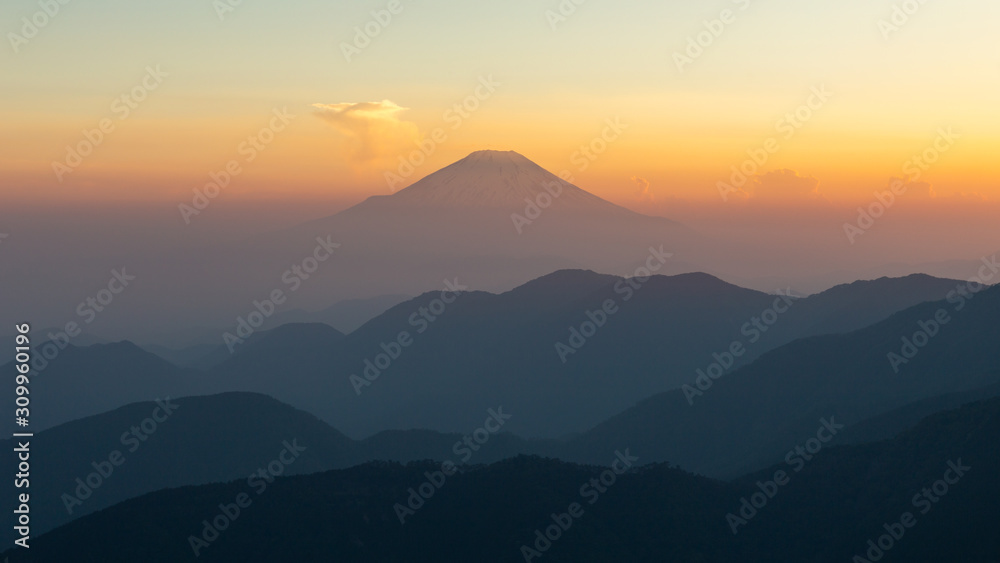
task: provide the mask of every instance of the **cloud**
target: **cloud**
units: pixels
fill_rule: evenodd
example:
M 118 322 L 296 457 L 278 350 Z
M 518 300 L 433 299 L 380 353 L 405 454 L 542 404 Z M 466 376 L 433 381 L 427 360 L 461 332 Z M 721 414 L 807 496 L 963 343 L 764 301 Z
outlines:
M 915 199 L 930 199 L 942 202 L 961 203 L 972 203 L 989 202 L 990 198 L 983 194 L 974 191 L 952 190 L 936 190 L 932 184 L 924 182 L 904 183 L 905 190 L 903 197 Z M 893 178 L 889 185 L 892 186 L 894 182 L 901 182 L 904 180 Z
M 650 183 L 647 179 L 632 175 L 631 180 L 635 183 L 637 188 L 634 193 L 636 197 L 640 202 L 649 203 L 653 203 L 655 199 L 650 190 Z
M 825 201 L 818 188 L 819 182 L 816 178 L 801 176 L 794 170 L 786 169 L 780 169 L 752 177 L 749 188 L 750 188 L 749 199 L 777 203 L 819 201 Z
M 409 109 L 400 106 L 389 100 L 378 102 L 344 103 L 326 104 L 317 103 L 312 105 L 316 110 L 316 115 L 329 123 L 344 136 L 344 151 L 346 158 L 355 164 L 364 164 L 385 158 L 392 159 L 413 149 L 420 136 L 417 124 L 399 119 L 399 114 Z
M 907 182 L 901 178 L 892 177 L 888 183 L 887 188 L 893 191 L 906 190 L 901 193 L 904 197 L 918 198 L 936 198 L 938 195 L 931 184 L 924 182 Z
M 924 197 L 933 198 L 938 196 L 931 184 L 923 182 L 919 182 L 917 183 L 911 183 L 907 185 L 907 191 L 912 195 L 919 197 Z
M 941 188 L 927 182 L 908 182 L 905 178 L 891 177 L 885 188 L 879 191 L 889 190 L 893 192 L 898 200 L 928 203 L 935 205 L 963 205 L 989 203 L 997 201 L 993 196 L 976 191 L 968 191 L 947 186 Z
M 954 200 L 964 202 L 987 203 L 993 201 L 991 197 L 978 192 L 952 191 L 948 196 Z

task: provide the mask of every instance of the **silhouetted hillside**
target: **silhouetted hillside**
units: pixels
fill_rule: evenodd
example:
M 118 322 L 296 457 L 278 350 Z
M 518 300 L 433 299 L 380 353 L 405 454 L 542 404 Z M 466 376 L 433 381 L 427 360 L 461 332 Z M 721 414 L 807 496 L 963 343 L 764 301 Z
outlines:
M 731 358 L 730 371 L 787 342 L 822 331 L 856 330 L 897 310 L 896 306 L 910 306 L 942 297 L 955 282 L 918 277 L 860 283 L 797 300 L 740 288 L 704 274 L 654 276 L 642 282 L 576 270 L 555 272 L 500 295 L 471 291 L 429 313 L 441 293 L 437 290 L 393 307 L 341 340 L 317 336 L 315 347 L 289 342 L 285 355 L 254 362 L 236 355 L 208 375 L 213 391 L 240 390 L 263 392 L 316 414 L 351 435 L 359 437 L 386 429 L 428 428 L 446 432 L 462 432 L 487 407 L 503 404 L 516 414 L 510 430 L 524 435 L 554 437 L 584 430 L 646 398 L 690 382 L 739 342 L 744 354 Z M 601 326 L 588 338 L 578 331 L 593 317 Z M 404 331 L 413 344 L 397 350 L 397 340 Z M 611 315 L 602 311 L 610 302 Z
M 78 420 L 38 433 L 32 439 L 31 461 L 32 529 L 38 534 L 72 519 L 148 492 L 166 488 L 238 479 L 267 464 L 285 447 L 282 443 L 296 441 L 309 450 L 288 472 L 293 474 L 317 472 L 356 463 L 350 440 L 315 417 L 265 396 L 245 393 L 229 393 L 207 397 L 192 397 L 131 404 L 106 413 Z M 13 476 L 14 456 L 5 456 L 1 464 Z M 10 451 L 17 445 L 10 439 L 0 441 L 5 450 Z M 9 527 L 3 532 L 6 539 L 10 533 Z
M 568 458 L 592 463 L 608 446 L 626 441 L 646 452 L 649 459 L 670 460 L 691 471 L 725 478 L 769 464 L 792 445 L 811 435 L 822 417 L 836 417 L 840 423 L 853 424 L 922 400 L 998 384 L 996 366 L 1000 364 L 1000 322 L 1000 286 L 978 293 L 972 301 L 965 301 L 962 310 L 945 301 L 918 305 L 865 329 L 845 334 L 805 338 L 767 353 L 752 364 L 704 385 L 705 391 L 695 386 L 651 397 L 594 428 L 575 440 Z M 910 339 L 942 309 L 950 314 L 950 321 L 939 329 L 896 373 L 888 354 L 900 354 L 904 338 Z
M 36 431 L 75 419 L 108 411 L 129 403 L 151 400 L 160 397 L 189 395 L 199 388 L 203 374 L 194 370 L 179 368 L 128 341 L 80 347 L 69 344 L 55 354 L 50 353 L 56 349 L 54 344 L 46 344 L 33 350 L 31 389 L 33 406 L 31 424 Z M 9 373 L 15 373 L 13 362 L 2 367 Z M 45 360 L 47 351 L 54 359 Z
M 440 464 L 372 464 L 314 475 L 280 478 L 263 488 L 252 488 L 245 480 L 157 492 L 86 517 L 34 540 L 30 556 L 48 561 L 119 562 L 173 562 L 194 558 L 197 545 L 200 559 L 219 562 L 308 561 L 533 561 L 521 550 L 537 548 L 546 561 L 589 562 L 628 561 L 831 563 L 866 555 L 869 545 L 892 530 L 899 535 L 878 559 L 887 563 L 955 561 L 984 563 L 1000 555 L 995 506 L 1000 500 L 1000 451 L 994 446 L 1000 431 L 1000 400 L 991 400 L 934 416 L 893 440 L 865 446 L 828 447 L 796 470 L 786 463 L 728 484 L 694 476 L 661 464 L 635 468 L 612 478 L 613 471 L 526 456 L 466 470 L 450 477 L 434 476 Z M 771 493 L 734 533 L 729 515 L 741 511 L 741 500 L 761 491 L 759 480 Z M 429 475 L 442 484 L 410 513 L 400 508 Z M 232 523 L 221 517 L 218 537 L 205 529 L 226 507 L 242 497 L 245 505 Z M 626 444 L 606 455 L 610 463 L 618 452 L 636 466 L 644 464 L 641 450 Z M 565 529 L 548 531 L 555 540 L 535 540 L 560 521 Z M 591 483 L 604 472 L 607 486 Z M 23 553 L 12 553 L 11 563 L 20 563 Z M 203 544 L 191 544 L 196 537 L 209 538 Z

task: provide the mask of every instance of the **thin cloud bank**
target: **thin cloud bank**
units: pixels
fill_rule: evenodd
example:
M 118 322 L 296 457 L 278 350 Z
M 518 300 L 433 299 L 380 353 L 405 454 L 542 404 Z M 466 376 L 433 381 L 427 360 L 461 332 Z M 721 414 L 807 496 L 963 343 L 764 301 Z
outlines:
M 914 200 L 933 200 L 938 204 L 948 203 L 952 204 L 971 203 L 986 203 L 992 201 L 990 197 L 978 192 L 970 192 L 959 190 L 937 190 L 932 184 L 925 182 L 907 182 L 899 178 L 891 178 L 889 186 L 897 185 L 902 181 L 905 188 L 902 197 Z
M 636 176 L 632 176 L 631 179 L 636 185 L 635 196 L 641 203 L 654 203 L 655 199 L 650 190 L 650 182 L 644 178 Z
M 419 142 L 419 130 L 415 123 L 401 120 L 399 115 L 410 108 L 402 107 L 389 100 L 378 102 L 343 103 L 327 104 L 317 103 L 312 105 L 316 110 L 316 115 L 333 126 L 344 138 L 344 155 L 347 160 L 356 165 L 368 164 L 381 159 L 393 159 L 410 150 Z
M 935 200 L 941 203 L 969 203 L 990 202 L 991 198 L 981 193 L 946 189 L 940 190 L 935 188 L 932 184 L 925 182 L 906 182 L 903 178 L 890 178 L 889 187 L 903 183 L 905 190 L 902 197 L 917 200 Z
M 816 203 L 825 204 L 829 202 L 819 190 L 819 180 L 812 177 L 799 175 L 797 171 L 789 169 L 779 169 L 749 177 L 748 182 L 742 187 L 728 191 L 728 197 L 740 202 L 773 205 Z
M 888 189 L 896 188 L 896 190 L 900 190 L 899 185 L 902 184 L 904 190 L 903 194 L 908 197 L 917 198 L 934 198 L 938 196 L 931 184 L 926 182 L 908 182 L 902 178 L 891 177 L 888 185 Z
M 815 201 L 826 201 L 818 189 L 819 183 L 818 179 L 799 175 L 796 171 L 788 169 L 779 169 L 755 176 L 751 180 L 751 191 L 748 198 L 757 201 L 780 203 L 791 203 Z

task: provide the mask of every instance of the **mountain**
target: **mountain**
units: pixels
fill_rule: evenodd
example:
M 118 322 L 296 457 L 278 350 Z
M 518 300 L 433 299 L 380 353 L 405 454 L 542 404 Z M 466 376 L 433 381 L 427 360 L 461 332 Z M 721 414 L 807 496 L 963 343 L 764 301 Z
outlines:
M 35 335 L 35 340 L 42 342 L 39 346 L 43 345 L 47 342 L 52 341 L 58 347 L 57 343 L 62 341 L 67 338 L 66 334 L 63 329 L 52 328 L 40 330 L 32 328 L 31 333 Z M 85 347 L 100 344 L 109 344 L 107 340 L 91 333 L 82 332 L 71 338 L 73 345 L 79 347 Z M 6 364 L 13 361 L 15 356 L 15 350 L 13 346 L 6 349 L 0 349 L 0 365 Z M 15 342 L 15 333 L 11 333 L 0 335 L 0 341 L 5 342 Z
M 637 218 L 642 216 L 591 194 L 552 174 L 517 152 L 484 150 L 474 152 L 462 159 L 426 177 L 391 196 L 370 198 L 364 205 L 398 205 L 410 208 L 491 208 L 515 211 L 524 208 L 526 199 L 534 200 L 541 194 L 548 194 L 560 204 L 552 209 L 559 212 L 612 213 Z
M 790 312 L 790 317 L 804 313 L 803 309 L 809 309 L 804 334 L 829 334 L 849 332 L 865 327 L 921 302 L 941 300 L 963 283 L 955 279 L 933 277 L 925 274 L 912 274 L 896 278 L 884 277 L 872 280 L 860 280 L 847 284 L 839 285 L 810 297 L 803 308 Z
M 326 324 L 346 334 L 355 330 L 366 322 L 390 308 L 407 300 L 412 299 L 412 295 L 383 295 L 365 299 L 351 299 L 343 300 L 323 309 L 314 312 L 295 310 L 276 314 L 269 320 L 272 324 L 278 326 L 291 323 L 321 323 Z
M 338 213 L 326 213 L 319 204 L 315 211 L 317 219 L 289 227 L 232 238 L 215 236 L 208 208 L 167 242 L 155 241 L 156 252 L 139 252 L 126 246 L 109 249 L 100 269 L 89 263 L 73 263 L 73 270 L 43 271 L 47 295 L 76 295 L 83 280 L 96 291 L 108 273 L 103 264 L 128 264 L 128 272 L 138 278 L 126 294 L 128 306 L 111 308 L 101 318 L 101 329 L 138 342 L 181 348 L 194 344 L 178 337 L 171 343 L 158 341 L 164 334 L 180 334 L 195 327 L 232 327 L 277 289 L 286 297 L 263 328 L 287 322 L 329 322 L 324 318 L 296 318 L 295 310 L 318 311 L 345 300 L 375 301 L 381 296 L 418 294 L 441 286 L 447 277 L 483 291 L 502 292 L 559 269 L 582 268 L 623 274 L 632 272 L 645 260 L 648 247 L 661 245 L 675 256 L 665 265 L 665 272 L 678 273 L 698 270 L 695 262 L 706 255 L 695 248 L 705 237 L 672 220 L 635 213 L 598 197 L 550 173 L 517 153 L 480 151 L 428 175 L 396 193 L 372 196 Z M 41 300 L 24 314 L 12 309 L 14 316 L 63 318 L 74 309 Z M 26 297 L 38 290 L 18 285 Z M 345 333 L 351 327 L 331 324 Z M 511 217 L 516 213 L 531 224 Z
M 351 332 L 369 320 L 393 306 L 413 297 L 403 295 L 388 295 L 364 299 L 355 299 L 340 301 L 322 310 L 311 312 L 298 309 L 276 312 L 267 320 L 267 324 L 250 336 L 249 341 L 254 341 L 262 334 L 290 324 L 324 324 L 334 328 L 343 333 Z M 156 343 L 172 339 L 166 334 L 140 345 L 145 349 L 178 366 L 202 369 L 208 369 L 223 361 L 231 355 L 227 346 L 221 343 L 220 335 L 233 328 L 218 328 L 194 342 L 178 345 L 167 345 Z
M 502 291 L 558 269 L 577 268 L 628 273 L 641 264 L 650 245 L 663 245 L 676 256 L 665 267 L 674 274 L 696 269 L 689 263 L 696 255 L 686 250 L 703 237 L 671 220 L 643 215 L 608 202 L 552 174 L 516 152 L 477 151 L 393 194 L 371 197 L 342 212 L 270 237 L 285 240 L 305 240 L 333 234 L 344 244 L 338 257 L 368 272 L 361 282 L 368 293 L 417 293 L 440 285 L 442 279 L 458 277 L 463 283 L 482 290 Z M 349 283 L 346 264 L 333 276 L 323 276 L 338 285 Z M 406 278 L 390 274 L 395 271 L 407 271 Z
M 864 444 L 889 439 L 917 425 L 921 420 L 936 413 L 957 409 L 964 405 L 986 399 L 991 399 L 1000 395 L 1000 384 L 994 384 L 987 387 L 936 396 L 909 404 L 889 412 L 869 418 L 847 428 L 842 434 L 837 436 L 833 443 L 838 444 Z M 991 374 L 990 379 L 1000 382 L 1000 371 Z
M 340 340 L 316 338 L 311 346 L 288 341 L 284 354 L 255 361 L 238 354 L 219 365 L 206 376 L 212 391 L 242 390 L 266 393 L 313 413 L 355 438 L 384 430 L 423 428 L 446 432 L 465 432 L 486 408 L 503 405 L 516 414 L 510 431 L 526 436 L 553 438 L 585 430 L 651 396 L 689 384 L 739 342 L 744 355 L 732 358 L 728 372 L 792 340 L 829 331 L 857 330 L 900 309 L 940 298 L 958 282 L 916 276 L 857 283 L 806 298 L 791 299 L 740 288 L 703 273 L 651 277 L 636 288 L 623 278 L 578 269 L 551 273 L 504 293 L 466 292 L 427 322 L 419 314 L 441 296 L 436 291 L 395 306 Z M 579 349 L 569 343 L 572 336 L 610 299 L 617 310 Z M 404 331 L 414 340 L 391 361 L 386 352 Z M 372 366 L 381 355 L 382 368 Z
M 465 435 L 455 433 L 449 434 L 426 430 L 394 430 L 381 432 L 362 440 L 355 442 L 353 459 L 358 463 L 376 460 L 385 460 L 403 463 L 428 460 L 443 461 L 449 460 L 457 462 L 468 456 L 471 464 L 487 464 L 522 455 L 538 455 L 556 458 L 560 457 L 563 447 L 563 442 L 558 440 L 525 439 L 513 434 L 503 432 L 491 436 L 487 444 L 474 451 L 464 445 Z
M 995 478 L 1000 468 L 1000 452 L 995 445 L 1000 432 L 1000 399 L 991 399 L 927 417 L 914 428 L 886 441 L 867 445 L 824 449 L 797 473 L 791 464 L 783 463 L 733 482 L 741 491 L 740 496 L 730 502 L 730 512 L 739 507 L 739 498 L 758 490 L 756 482 L 771 480 L 780 469 L 792 475 L 791 480 L 739 534 L 751 553 L 761 550 L 783 552 L 788 561 L 804 560 L 802 553 L 811 555 L 815 561 L 860 561 L 856 557 L 888 563 L 950 561 L 992 563 L 1000 560 L 1000 542 L 995 532 L 1000 523 L 995 507 L 1000 498 L 1000 482 Z M 903 535 L 891 542 L 880 538 L 894 528 L 899 537 L 899 526 L 908 511 L 913 518 Z M 781 561 L 781 556 L 763 559 Z
M 520 457 L 439 477 L 440 464 L 415 463 L 404 466 L 384 462 L 306 476 L 280 477 L 263 489 L 253 489 L 245 480 L 162 491 L 121 503 L 33 539 L 31 561 L 171 562 L 197 557 L 220 562 L 296 561 L 327 560 L 369 562 L 457 560 L 491 562 L 540 559 L 524 548 L 536 549 L 546 561 L 603 563 L 609 561 L 676 561 L 690 563 L 749 561 L 834 563 L 868 557 L 869 541 L 890 545 L 865 560 L 917 563 L 947 561 L 986 563 L 1000 556 L 995 530 L 1000 523 L 994 507 L 1000 502 L 1000 451 L 995 446 L 1000 430 L 1000 400 L 994 399 L 929 417 L 914 428 L 888 441 L 868 445 L 823 448 L 801 466 L 783 463 L 727 483 L 695 476 L 664 464 L 648 464 L 641 449 L 624 444 L 606 453 L 604 467 L 584 466 L 533 457 Z M 250 500 L 228 523 L 221 510 L 243 494 Z M 747 516 L 734 535 L 730 514 Z M 8 551 L 12 563 L 24 562 L 24 550 Z M 618 461 L 619 475 L 607 467 L 617 460 L 628 460 L 631 468 Z M 750 513 L 741 502 L 752 497 L 757 504 Z M 95 550 L 94 545 L 114 545 L 114 550 Z M 218 518 L 218 535 L 207 527 Z M 416 507 L 409 512 L 399 509 L 410 502 Z M 415 497 L 423 485 L 427 498 Z M 895 532 L 891 542 L 879 537 Z
M 406 462 L 433 459 L 463 461 L 454 449 L 465 437 L 460 434 L 442 434 L 430 431 L 387 431 L 358 442 L 352 440 L 315 417 L 265 395 L 250 393 L 225 393 L 216 395 L 173 398 L 131 404 L 103 413 L 78 419 L 36 433 L 33 438 L 31 488 L 42 493 L 32 496 L 32 530 L 36 535 L 125 500 L 162 489 L 241 479 L 271 462 L 290 442 L 306 450 L 286 474 L 304 474 L 344 468 L 375 460 Z M 554 443 L 527 441 L 505 432 L 491 436 L 490 442 L 474 452 L 467 449 L 471 463 L 492 463 L 524 453 L 550 453 L 557 450 Z M 0 464 L 11 475 L 16 474 L 16 457 L 8 456 Z M 17 447 L 17 439 L 5 439 L 0 446 L 10 451 Z
M 607 449 L 625 441 L 646 452 L 649 459 L 668 459 L 695 473 L 728 478 L 769 464 L 815 432 L 821 419 L 834 417 L 839 424 L 851 425 L 921 401 L 950 394 L 968 392 L 1000 383 L 1000 351 L 995 344 L 1000 338 L 1000 286 L 987 289 L 967 300 L 930 302 L 911 307 L 867 328 L 848 333 L 804 338 L 766 353 L 751 364 L 697 388 L 676 390 L 650 397 L 576 438 L 567 458 L 586 462 L 597 458 Z M 949 321 L 935 329 L 932 322 L 943 314 Z M 892 363 L 889 354 L 896 354 L 908 363 Z M 924 329 L 934 333 L 933 337 L 914 336 Z M 911 350 L 905 342 L 925 343 Z
M 580 486 L 601 473 L 600 469 L 532 458 L 519 458 L 448 477 L 441 488 L 402 527 L 392 507 L 407 502 L 408 488 L 419 487 L 441 464 L 373 464 L 323 474 L 278 479 L 258 495 L 243 481 L 153 493 L 84 518 L 33 540 L 31 555 L 55 562 L 75 548 L 75 561 L 112 563 L 122 561 L 174 562 L 196 557 L 188 537 L 201 535 L 205 521 L 219 513 L 219 506 L 247 493 L 253 502 L 242 510 L 236 522 L 205 548 L 200 546 L 198 557 L 211 561 L 314 561 L 323 560 L 381 562 L 454 560 L 492 562 L 521 560 L 520 545 L 534 542 L 534 529 L 552 525 L 551 514 L 567 512 L 571 502 L 586 507 L 569 532 L 548 554 L 552 561 L 648 560 L 643 553 L 680 561 L 692 551 L 705 553 L 710 561 L 734 560 L 733 540 L 718 537 L 718 508 L 735 492 L 723 484 L 662 467 L 623 476 L 592 508 L 580 494 Z M 99 555 L 81 545 L 85 535 L 100 543 L 118 541 L 122 549 Z M 650 541 L 654 523 L 664 539 Z M 620 538 L 612 547 L 601 544 L 616 536 Z M 11 563 L 19 563 L 19 553 L 11 553 Z
M 689 383 L 722 358 L 727 373 L 792 340 L 823 333 L 855 330 L 907 306 L 939 298 L 959 282 L 919 276 L 859 282 L 797 300 L 740 288 L 705 274 L 656 275 L 643 282 L 579 269 L 553 272 L 502 294 L 466 291 L 436 315 L 422 316 L 442 296 L 439 290 L 396 305 L 346 336 L 325 324 L 291 324 L 256 331 L 232 352 L 220 342 L 200 363 L 211 367 L 207 373 L 179 368 L 127 342 L 83 348 L 71 346 L 59 354 L 36 380 L 37 394 L 53 393 L 48 403 L 60 407 L 41 411 L 35 422 L 42 428 L 133 402 L 168 396 L 244 391 L 264 393 L 312 413 L 357 439 L 384 430 L 421 428 L 463 434 L 485 410 L 502 404 L 517 414 L 509 431 L 526 436 L 553 438 L 586 430 L 651 396 Z M 386 352 L 404 331 L 414 341 L 385 367 Z M 604 324 L 578 348 L 580 329 L 594 316 Z M 743 346 L 742 356 L 725 356 L 735 342 Z M 615 312 L 609 316 L 599 311 L 611 299 Z M 351 379 L 374 374 L 379 371 L 374 381 Z M 368 367 L 378 360 L 384 369 Z
M 305 474 L 359 463 L 352 441 L 313 416 L 261 395 L 232 393 L 214 396 L 178 398 L 130 404 L 112 411 L 72 421 L 38 433 L 31 439 L 31 490 L 40 492 L 32 495 L 32 530 L 37 535 L 71 520 L 143 494 L 161 489 L 241 479 L 273 460 L 291 441 L 306 449 L 287 473 Z M 15 472 L 13 456 L 6 456 L 2 463 L 12 476 Z M 7 452 L 16 447 L 15 438 L 0 441 Z M 90 479 L 90 486 L 81 485 Z
M 32 404 L 31 425 L 36 431 L 79 418 L 111 410 L 129 403 L 190 394 L 200 387 L 202 374 L 194 370 L 179 368 L 127 341 L 105 344 L 97 344 L 85 347 L 67 344 L 61 349 L 54 343 L 47 343 L 35 348 L 33 352 L 31 383 Z M 15 373 L 13 362 L 3 366 L 9 373 Z
M 269 330 L 256 331 L 242 341 L 217 345 L 208 353 L 193 362 L 193 366 L 203 369 L 210 369 L 223 363 L 232 358 L 240 357 L 237 363 L 241 365 L 255 365 L 259 361 L 267 362 L 270 357 L 280 361 L 271 363 L 272 365 L 280 362 L 284 355 L 297 351 L 306 352 L 320 348 L 344 338 L 344 334 L 336 329 L 324 323 L 288 323 Z M 247 357 L 242 356 L 249 353 Z
M 553 273 L 502 295 L 466 291 L 437 315 L 421 316 L 420 311 L 429 311 L 442 292 L 429 293 L 395 307 L 338 341 L 311 347 L 290 346 L 286 354 L 259 363 L 233 357 L 207 374 L 213 391 L 241 389 L 265 393 L 309 411 L 356 438 L 389 429 L 425 428 L 445 432 L 466 432 L 487 409 L 502 405 L 515 414 L 511 431 L 525 435 L 551 437 L 582 430 L 656 392 L 676 387 L 718 350 L 727 348 L 743 323 L 772 305 L 775 297 L 731 286 L 708 276 L 694 274 L 671 277 L 653 277 L 637 291 L 627 287 L 621 278 L 583 271 Z M 555 343 L 568 344 L 572 327 L 578 327 L 609 298 L 621 307 L 577 353 L 561 358 Z M 403 350 L 396 342 L 404 331 L 413 342 Z
M 358 325 L 359 315 L 348 326 L 298 311 L 318 311 L 344 300 L 375 300 L 386 295 L 417 295 L 455 279 L 477 290 L 501 293 L 560 269 L 586 269 L 630 277 L 643 264 L 651 246 L 672 254 L 658 273 L 670 275 L 705 271 L 736 285 L 770 292 L 790 285 L 800 294 L 824 290 L 837 282 L 886 275 L 886 270 L 870 268 L 884 262 L 885 249 L 868 245 L 846 246 L 839 230 L 844 218 L 833 207 L 814 219 L 797 219 L 817 237 L 806 244 L 783 236 L 769 244 L 771 231 L 780 235 L 799 225 L 771 224 L 766 216 L 721 228 L 717 222 L 699 223 L 704 232 L 684 224 L 680 215 L 668 219 L 634 212 L 587 192 L 583 179 L 568 181 L 550 173 L 517 152 L 478 151 L 436 172 L 421 168 L 412 185 L 397 192 L 374 195 L 344 210 L 331 201 L 329 211 L 319 204 L 309 212 L 315 220 L 274 230 L 241 226 L 237 234 L 221 235 L 217 207 L 207 208 L 186 227 L 178 230 L 171 213 L 156 217 L 158 229 L 154 231 L 149 217 L 129 216 L 112 223 L 107 232 L 124 223 L 135 232 L 151 232 L 141 241 L 98 236 L 100 243 L 73 239 L 82 247 L 102 249 L 101 261 L 85 260 L 62 242 L 82 231 L 63 221 L 32 234 L 52 257 L 39 263 L 25 247 L 11 246 L 10 262 L 33 263 L 33 277 L 9 279 L 9 289 L 23 298 L 9 306 L 12 318 L 46 319 L 37 325 L 60 325 L 77 318 L 75 302 L 107 285 L 111 269 L 128 263 L 130 276 L 141 275 L 122 297 L 129 305 L 105 308 L 95 329 L 104 336 L 167 347 L 154 349 L 172 362 L 187 365 L 199 351 L 176 351 L 209 340 L 218 345 L 218 335 L 254 311 L 254 304 L 281 290 L 282 300 L 264 326 L 265 330 L 289 322 L 325 322 L 346 333 Z M 996 268 L 994 258 L 960 262 L 945 270 L 961 280 Z M 917 265 L 897 265 L 887 270 L 903 275 L 922 270 Z M 745 214 L 730 206 L 735 219 Z M 615 179 L 602 179 L 607 190 Z

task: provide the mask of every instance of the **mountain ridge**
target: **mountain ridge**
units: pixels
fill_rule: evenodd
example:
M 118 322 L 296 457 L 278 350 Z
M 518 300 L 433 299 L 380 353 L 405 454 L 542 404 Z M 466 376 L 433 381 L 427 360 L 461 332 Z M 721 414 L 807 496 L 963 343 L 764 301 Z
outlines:
M 675 223 L 668 219 L 641 214 L 601 198 L 557 176 L 515 151 L 482 150 L 471 153 L 466 157 L 430 174 L 393 194 L 371 197 L 356 206 L 399 206 L 411 208 L 478 209 L 493 208 L 524 212 L 529 200 L 543 210 L 550 207 L 561 212 L 611 213 L 624 217 L 662 219 Z

